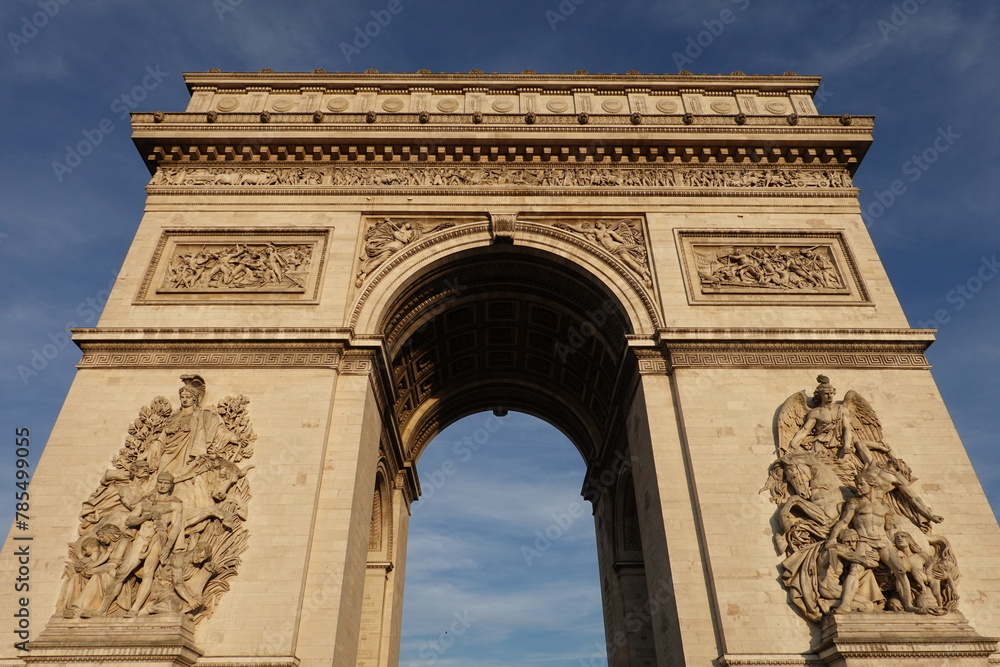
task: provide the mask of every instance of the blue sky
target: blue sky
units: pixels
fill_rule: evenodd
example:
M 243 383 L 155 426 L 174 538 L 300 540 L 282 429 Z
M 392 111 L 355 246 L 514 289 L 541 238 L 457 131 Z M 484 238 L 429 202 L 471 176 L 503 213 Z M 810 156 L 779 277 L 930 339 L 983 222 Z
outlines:
M 167 3 L 66 0 L 9 0 L 0 7 L 0 112 L 5 124 L 0 166 L 0 265 L 4 297 L 0 303 L 0 346 L 1 484 L 12 487 L 13 428 L 28 426 L 36 451 L 43 445 L 73 376 L 78 350 L 64 337 L 67 326 L 92 326 L 141 217 L 147 173 L 131 142 L 124 108 L 181 110 L 188 99 L 181 72 L 206 70 L 391 71 L 486 71 L 695 72 L 823 75 L 821 113 L 876 114 L 876 140 L 856 178 L 870 231 L 912 325 L 941 329 L 929 353 L 937 381 L 995 509 L 1000 507 L 1000 455 L 996 446 L 1000 316 L 1000 233 L 996 157 L 1000 112 L 1000 6 L 985 2 L 825 2 L 718 0 L 659 3 L 591 0 L 514 0 L 493 3 L 426 0 L 399 0 L 401 9 L 363 49 L 352 44 L 357 30 L 390 2 L 265 2 L 261 0 L 177 0 Z M 482 618 L 434 664 L 572 665 L 602 637 L 591 520 L 580 520 L 530 568 L 520 558 L 519 547 L 551 514 L 577 500 L 583 465 L 571 446 L 550 428 L 513 416 L 485 450 L 414 514 L 406 609 L 432 610 L 407 619 L 403 664 L 428 664 L 418 653 L 452 614 L 466 610 Z M 514 483 L 520 493 L 498 495 L 506 512 L 491 518 L 489 531 L 473 530 L 469 513 L 494 504 L 485 493 L 500 493 L 500 484 Z M 67 148 L 89 137 L 95 148 L 67 171 L 52 165 L 67 162 Z M 448 445 L 434 444 L 420 464 L 430 471 L 448 456 Z M 562 640 L 543 657 L 539 635 Z M 475 415 L 452 428 L 475 428 Z M 570 630 L 591 627 L 591 637 Z

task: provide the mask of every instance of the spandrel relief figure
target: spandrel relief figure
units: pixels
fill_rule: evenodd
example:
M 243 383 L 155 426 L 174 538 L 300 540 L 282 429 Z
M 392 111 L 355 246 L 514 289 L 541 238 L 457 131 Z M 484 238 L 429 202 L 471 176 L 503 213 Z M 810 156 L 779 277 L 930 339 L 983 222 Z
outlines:
M 243 522 L 248 518 L 249 486 L 247 474 L 253 467 L 236 465 L 252 456 L 255 437 L 247 415 L 246 397 L 227 397 L 214 408 L 201 407 L 207 390 L 204 379 L 197 375 L 183 375 L 176 412 L 166 399 L 158 396 L 149 407 L 142 408 L 110 470 L 103 475 L 97 490 L 83 503 L 79 540 L 72 545 L 58 611 L 66 617 L 131 616 L 161 613 L 185 613 L 198 620 L 211 614 L 219 596 L 229 588 L 229 580 L 235 577 L 249 536 Z
M 364 235 L 364 254 L 359 257 L 360 262 L 355 283 L 357 287 L 361 286 L 369 275 L 394 255 L 423 236 L 443 228 L 453 226 L 453 222 L 426 222 L 406 220 L 398 222 L 385 218 L 369 228 Z
M 642 233 L 636 224 L 628 220 L 622 220 L 612 223 L 600 220 L 577 223 L 556 223 L 555 226 L 584 235 L 589 241 L 620 261 L 641 278 L 647 287 L 652 286 L 645 244 Z
M 939 614 L 954 610 L 958 597 L 955 586 L 959 571 L 947 539 L 933 534 L 933 526 L 943 521 L 913 489 L 912 471 L 883 440 L 882 427 L 872 406 L 856 392 L 849 391 L 842 402 L 835 402 L 836 390 L 825 376 L 819 376 L 811 404 L 802 391 L 786 399 L 777 416 L 776 432 L 778 459 L 771 465 L 766 487 L 778 508 L 774 518 L 776 546 L 783 555 L 781 578 L 793 604 L 810 620 L 817 621 L 828 613 L 897 611 Z

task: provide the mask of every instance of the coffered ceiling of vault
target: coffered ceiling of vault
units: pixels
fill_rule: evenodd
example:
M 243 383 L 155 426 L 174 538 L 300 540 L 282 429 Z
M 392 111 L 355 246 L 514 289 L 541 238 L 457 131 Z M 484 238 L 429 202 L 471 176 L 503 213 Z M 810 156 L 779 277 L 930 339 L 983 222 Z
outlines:
M 620 365 L 630 358 L 625 355 L 627 325 L 615 300 L 570 269 L 511 251 L 469 257 L 439 269 L 410 286 L 397 301 L 384 329 L 392 358 L 396 416 L 412 456 L 445 425 L 475 411 L 504 407 L 536 414 L 565 431 L 587 457 L 596 450 L 612 416 Z

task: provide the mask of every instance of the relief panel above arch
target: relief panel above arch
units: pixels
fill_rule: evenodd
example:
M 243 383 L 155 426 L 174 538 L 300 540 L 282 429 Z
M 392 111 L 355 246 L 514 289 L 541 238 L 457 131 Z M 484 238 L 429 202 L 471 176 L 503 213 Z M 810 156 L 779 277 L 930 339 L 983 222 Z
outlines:
M 731 230 L 677 230 L 676 237 L 688 302 L 692 305 L 843 305 L 847 304 L 872 305 L 871 299 L 843 233 L 837 231 L 821 232 L 807 230 L 759 231 Z
M 262 303 L 291 304 L 316 304 L 332 229 L 316 229 L 207 228 L 163 230 L 134 300 L 134 304 L 184 304 L 203 303 L 212 305 Z

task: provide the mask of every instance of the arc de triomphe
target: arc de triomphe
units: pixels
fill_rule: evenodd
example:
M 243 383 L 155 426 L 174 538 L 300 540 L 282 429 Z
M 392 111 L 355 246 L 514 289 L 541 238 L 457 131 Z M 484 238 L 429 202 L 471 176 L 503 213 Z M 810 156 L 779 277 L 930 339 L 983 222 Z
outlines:
M 98 327 L 73 331 L 84 357 L 30 487 L 31 534 L 13 529 L 1 562 L 4 582 L 30 569 L 30 588 L 2 587 L 0 608 L 15 632 L 0 654 L 2 665 L 81 663 L 216 667 L 380 666 L 397 664 L 409 509 L 421 492 L 415 464 L 426 444 L 449 423 L 474 412 L 517 410 L 548 420 L 572 440 L 589 468 L 582 493 L 593 503 L 610 665 L 987 666 L 1000 632 L 1000 532 L 922 355 L 934 334 L 909 327 L 863 224 L 851 178 L 871 143 L 872 117 L 820 116 L 812 100 L 820 79 L 802 76 L 455 74 L 210 73 L 186 74 L 192 100 L 184 112 L 133 113 L 134 139 L 151 172 L 146 210 Z

